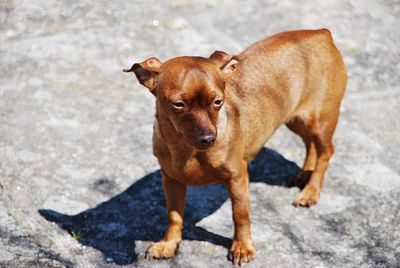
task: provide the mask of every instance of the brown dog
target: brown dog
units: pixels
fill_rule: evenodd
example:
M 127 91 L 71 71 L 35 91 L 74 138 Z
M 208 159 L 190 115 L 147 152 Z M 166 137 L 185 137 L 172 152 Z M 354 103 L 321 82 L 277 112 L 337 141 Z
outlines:
M 259 151 L 278 127 L 285 124 L 303 139 L 306 146 L 307 155 L 303 168 L 295 178 L 295 184 L 299 184 L 306 179 L 305 186 L 295 199 L 295 206 L 308 206 L 316 204 L 321 190 L 324 174 L 328 166 L 328 162 L 333 153 L 332 136 L 338 120 L 340 102 L 344 94 L 347 79 L 345 66 L 328 29 L 285 32 L 269 37 L 254 44 L 237 56 L 232 56 L 220 51 L 214 52 L 209 58 L 197 57 L 177 57 L 163 63 L 154 57 L 133 65 L 130 69 L 124 69 L 125 73 L 133 71 L 141 84 L 147 87 L 156 98 L 156 116 L 153 139 L 153 150 L 162 168 L 162 179 L 167 203 L 169 224 L 163 239 L 149 247 L 147 253 L 148 258 L 169 258 L 173 257 L 182 238 L 181 232 L 185 205 L 185 195 L 187 186 L 196 186 L 222 182 L 227 187 L 232 203 L 235 228 L 231 254 L 234 263 L 248 262 L 255 254 L 255 248 L 250 234 L 249 199 L 249 177 L 246 165 Z

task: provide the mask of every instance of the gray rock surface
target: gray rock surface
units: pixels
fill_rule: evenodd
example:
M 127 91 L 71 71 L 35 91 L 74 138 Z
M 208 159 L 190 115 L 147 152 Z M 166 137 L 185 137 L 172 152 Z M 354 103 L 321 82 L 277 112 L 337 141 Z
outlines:
M 154 109 L 154 98 L 129 75 L 123 74 L 121 69 L 150 56 L 156 56 L 163 60 L 179 55 L 208 55 L 217 49 L 235 53 L 264 36 L 286 30 L 304 28 L 330 28 L 348 66 L 349 82 L 335 139 L 336 151 L 328 171 L 319 204 L 311 209 L 296 209 L 291 204 L 299 189 L 286 187 L 291 176 L 302 163 L 305 151 L 300 140 L 284 128 L 280 129 L 251 164 L 251 189 L 252 231 L 257 249 L 257 259 L 247 267 L 400 267 L 400 74 L 400 2 L 395 0 L 363 1 L 359 0 L 317 1 L 264 0 L 236 1 L 211 0 L 203 1 L 177 0 L 161 2 L 147 1 L 21 1 L 5 0 L 0 5 L 0 267 L 116 267 L 123 265 L 130 267 L 231 267 L 226 257 L 233 229 L 230 204 L 225 189 L 218 185 L 189 189 L 184 238 L 179 253 L 173 260 L 151 261 L 144 260 L 144 253 L 150 242 L 159 239 L 165 229 L 165 207 L 157 161 L 152 155 L 151 138 Z

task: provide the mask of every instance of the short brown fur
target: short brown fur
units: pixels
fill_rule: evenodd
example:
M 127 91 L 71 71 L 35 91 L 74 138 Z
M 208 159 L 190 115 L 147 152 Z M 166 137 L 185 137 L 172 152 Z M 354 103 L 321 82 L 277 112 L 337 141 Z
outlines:
M 146 255 L 150 258 L 168 258 L 173 257 L 182 238 L 181 230 L 183 225 L 186 189 L 188 185 L 195 186 L 217 183 L 225 184 L 231 197 L 235 229 L 231 251 L 233 262 L 239 264 L 250 261 L 255 255 L 255 249 L 250 230 L 249 179 L 247 164 L 260 150 L 279 126 L 285 124 L 303 139 L 307 150 L 307 156 L 302 169 L 294 178 L 293 184 L 300 185 L 302 189 L 294 201 L 295 206 L 310 206 L 316 204 L 319 197 L 325 172 L 334 150 L 332 138 L 338 120 L 340 103 L 344 94 L 347 78 L 345 66 L 328 30 L 303 30 L 280 33 L 257 42 L 235 57 L 220 51 L 214 52 L 209 58 L 195 57 L 178 57 L 162 63 L 156 58 L 151 58 L 124 71 L 134 71 L 140 83 L 148 87 L 156 97 L 157 107 L 153 139 L 153 150 L 162 168 L 163 184 L 167 202 L 169 224 L 163 239 L 149 247 Z

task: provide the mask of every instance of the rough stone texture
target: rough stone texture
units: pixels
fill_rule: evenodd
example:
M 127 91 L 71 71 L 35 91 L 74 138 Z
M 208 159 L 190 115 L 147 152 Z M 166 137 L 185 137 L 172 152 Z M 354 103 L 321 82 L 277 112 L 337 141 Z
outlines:
M 250 166 L 251 184 L 252 233 L 257 247 L 257 259 L 247 267 L 400 267 L 400 119 L 400 48 L 400 1 L 385 1 L 323 1 L 256 0 L 246 1 L 211 0 L 203 1 L 177 0 L 159 3 L 152 1 L 22 1 L 4 0 L 0 5 L 0 267 L 115 267 L 122 265 L 137 267 L 230 267 L 226 257 L 233 229 L 230 206 L 225 189 L 219 185 L 189 189 L 184 239 L 178 255 L 173 260 L 151 261 L 144 260 L 144 253 L 150 242 L 161 238 L 166 223 L 164 202 L 157 162 L 151 152 L 151 138 L 154 109 L 154 98 L 129 75 L 123 74 L 121 69 L 152 55 L 164 60 L 177 55 L 209 55 L 216 49 L 235 53 L 263 36 L 290 29 L 329 27 L 345 59 L 349 75 L 349 81 L 335 138 L 336 152 L 331 162 L 319 204 L 311 209 L 296 209 L 291 204 L 299 189 L 287 187 L 290 177 L 302 163 L 305 152 L 301 141 L 284 128 L 280 129 Z

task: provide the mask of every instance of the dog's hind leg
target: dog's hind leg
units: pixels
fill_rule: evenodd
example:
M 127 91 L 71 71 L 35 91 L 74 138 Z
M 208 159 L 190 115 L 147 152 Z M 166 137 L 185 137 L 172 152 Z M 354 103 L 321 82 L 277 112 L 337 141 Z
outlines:
M 334 152 L 334 148 L 332 141 L 333 134 L 337 123 L 339 112 L 339 106 L 332 106 L 330 107 L 324 107 L 327 112 L 323 112 L 319 114 L 315 114 L 306 120 L 305 121 L 305 126 L 308 126 L 308 130 L 311 138 L 311 144 L 314 144 L 316 155 L 315 169 L 312 172 L 309 180 L 299 194 L 298 194 L 294 203 L 297 206 L 310 206 L 316 204 L 319 197 L 325 173 L 329 164 L 329 160 Z
M 302 118 L 296 117 L 290 121 L 290 122 L 286 123 L 287 127 L 302 138 L 306 148 L 306 157 L 302 169 L 298 171 L 296 175 L 292 178 L 291 186 L 297 186 L 302 190 L 309 180 L 311 175 L 315 168 L 317 160 L 317 154 L 314 141 L 313 142 L 312 136 L 308 128 Z

